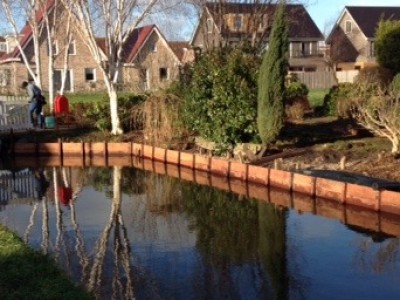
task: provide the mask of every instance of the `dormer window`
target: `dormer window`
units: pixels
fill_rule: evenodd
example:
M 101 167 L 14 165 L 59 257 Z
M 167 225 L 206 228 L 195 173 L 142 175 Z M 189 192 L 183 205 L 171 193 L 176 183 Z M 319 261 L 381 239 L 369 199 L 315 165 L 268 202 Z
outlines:
M 347 20 L 345 23 L 345 31 L 346 35 L 347 33 L 351 33 L 352 31 L 352 22 L 351 20 Z
M 242 15 L 235 15 L 234 20 L 234 30 L 238 31 L 242 29 Z

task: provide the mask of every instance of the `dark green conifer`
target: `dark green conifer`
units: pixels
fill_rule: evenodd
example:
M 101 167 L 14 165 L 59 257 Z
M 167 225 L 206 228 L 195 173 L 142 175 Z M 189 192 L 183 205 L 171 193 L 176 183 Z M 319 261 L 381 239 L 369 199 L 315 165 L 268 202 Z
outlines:
M 262 143 L 266 145 L 276 140 L 283 126 L 284 102 L 285 77 L 287 73 L 288 66 L 287 55 L 289 42 L 288 41 L 288 26 L 285 11 L 285 1 L 281 1 L 275 13 L 269 40 L 269 46 L 264 55 L 260 70 L 258 82 L 258 100 L 257 125 Z

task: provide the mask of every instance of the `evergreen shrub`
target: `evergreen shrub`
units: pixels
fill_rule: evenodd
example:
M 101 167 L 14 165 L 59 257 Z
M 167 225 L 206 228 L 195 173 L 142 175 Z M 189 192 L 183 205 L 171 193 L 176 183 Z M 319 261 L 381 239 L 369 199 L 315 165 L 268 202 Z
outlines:
M 254 141 L 257 137 L 256 119 L 257 105 L 257 86 L 256 79 L 258 74 L 259 60 L 254 49 L 246 45 L 218 49 L 201 55 L 194 66 L 189 86 L 186 90 L 182 111 L 184 122 L 187 128 L 195 132 L 202 137 L 217 144 L 220 149 L 225 150 L 237 143 Z

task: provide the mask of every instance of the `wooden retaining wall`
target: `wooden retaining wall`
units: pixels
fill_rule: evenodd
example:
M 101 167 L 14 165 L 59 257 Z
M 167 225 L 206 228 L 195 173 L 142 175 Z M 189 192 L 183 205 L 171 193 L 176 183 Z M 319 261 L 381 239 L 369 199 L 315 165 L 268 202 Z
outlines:
M 386 190 L 376 190 L 371 187 L 359 185 L 280 170 L 261 167 L 214 157 L 206 157 L 187 152 L 182 152 L 155 147 L 148 145 L 132 143 L 65 143 L 59 142 L 55 143 L 17 143 L 12 146 L 11 152 L 18 157 L 22 155 L 25 161 L 28 156 L 35 157 L 45 156 L 45 160 L 57 161 L 57 165 L 87 166 L 85 165 L 104 166 L 112 165 L 131 166 L 158 172 L 160 168 L 166 170 L 163 174 L 175 176 L 167 172 L 171 165 L 180 166 L 176 171 L 181 178 L 180 173 L 184 170 L 194 178 L 184 178 L 196 182 L 195 173 L 202 172 L 213 175 L 214 181 L 206 183 L 224 190 L 231 180 L 235 180 L 245 183 L 277 188 L 313 198 L 324 199 L 344 205 L 350 205 L 372 211 L 400 215 L 400 193 Z M 286 202 L 290 200 L 282 198 L 282 202 L 278 205 L 291 206 Z M 138 158 L 149 159 L 140 161 L 145 161 L 147 165 L 139 165 Z M 158 169 L 154 170 L 156 164 Z

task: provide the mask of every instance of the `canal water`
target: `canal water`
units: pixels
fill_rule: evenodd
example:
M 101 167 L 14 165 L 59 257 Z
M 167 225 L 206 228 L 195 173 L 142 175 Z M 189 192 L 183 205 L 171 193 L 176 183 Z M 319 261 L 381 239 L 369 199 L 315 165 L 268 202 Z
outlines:
M 183 180 L 132 168 L 112 167 L 87 167 L 83 168 L 51 167 L 47 168 L 22 168 L 0 171 L 0 222 L 15 232 L 32 247 L 51 255 L 72 280 L 94 293 L 97 299 L 314 299 L 400 299 L 400 236 L 374 231 L 358 226 L 345 224 L 342 219 L 328 218 L 311 212 L 304 213 L 278 205 L 279 199 L 271 199 L 271 203 Z M 284 194 L 276 192 L 270 197 L 279 197 Z M 400 223 L 395 217 L 394 224 Z

